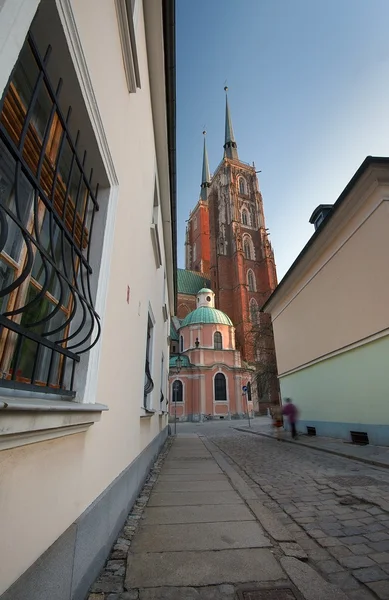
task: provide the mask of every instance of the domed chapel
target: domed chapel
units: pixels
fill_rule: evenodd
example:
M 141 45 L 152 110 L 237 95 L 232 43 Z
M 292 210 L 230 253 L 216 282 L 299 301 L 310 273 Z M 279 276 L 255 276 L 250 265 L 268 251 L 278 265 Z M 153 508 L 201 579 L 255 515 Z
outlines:
M 215 294 L 211 289 L 201 288 L 196 296 L 196 308 L 184 317 L 179 326 L 176 342 L 179 347 L 179 354 L 172 355 L 169 366 L 170 374 L 170 415 L 178 420 L 200 421 L 210 415 L 214 418 L 241 418 L 244 414 L 253 409 L 251 398 L 251 383 L 252 371 L 246 365 L 242 366 L 241 353 L 235 348 L 235 329 L 231 320 L 224 312 L 215 308 Z M 246 395 L 242 392 L 244 385 L 248 387 Z

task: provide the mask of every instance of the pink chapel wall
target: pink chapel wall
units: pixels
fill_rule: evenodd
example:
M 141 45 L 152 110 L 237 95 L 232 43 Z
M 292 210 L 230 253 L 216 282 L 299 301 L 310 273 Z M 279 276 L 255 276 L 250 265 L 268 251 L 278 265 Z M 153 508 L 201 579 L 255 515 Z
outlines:
M 221 333 L 222 337 L 223 350 L 235 350 L 235 337 L 234 328 L 228 325 L 214 324 L 197 324 L 187 326 L 180 329 L 179 335 L 183 337 L 183 347 L 184 353 L 187 349 L 195 348 L 196 337 L 199 341 L 199 347 L 213 349 L 214 345 L 214 335 L 217 331 Z
M 173 392 L 172 387 L 175 380 L 179 379 L 183 384 L 183 402 L 177 402 L 176 408 L 174 402 L 170 402 L 170 414 L 173 418 L 176 410 L 177 419 L 183 420 L 200 418 L 200 415 L 209 415 L 228 418 L 237 415 L 242 415 L 247 412 L 246 398 L 242 393 L 242 386 L 247 384 L 251 377 L 251 372 L 236 369 L 230 370 L 221 366 L 216 365 L 213 369 L 206 368 L 182 369 L 179 375 L 174 375 L 170 377 L 171 393 L 170 398 L 173 399 Z M 214 401 L 214 376 L 220 372 L 226 376 L 227 401 Z M 253 410 L 252 401 L 248 406 L 249 410 Z
M 170 416 L 174 419 L 175 414 L 179 420 L 199 420 L 205 415 L 228 418 L 244 415 L 247 411 L 246 397 L 242 393 L 242 386 L 247 384 L 251 379 L 251 372 L 241 368 L 241 356 L 239 351 L 235 350 L 235 334 L 234 327 L 229 325 L 204 323 L 200 324 L 189 325 L 180 329 L 179 334 L 183 339 L 182 354 L 188 357 L 189 361 L 193 366 L 189 368 L 183 368 L 178 375 L 172 372 L 169 378 L 170 384 Z M 214 378 L 218 372 L 223 373 L 226 378 L 227 401 L 214 401 Z M 173 382 L 178 379 L 183 383 L 183 401 L 175 403 L 173 393 Z M 222 349 L 214 349 L 214 333 L 219 331 L 222 336 Z M 248 404 L 248 409 L 252 411 L 253 407 L 252 402 Z M 196 349 L 196 338 L 199 343 Z

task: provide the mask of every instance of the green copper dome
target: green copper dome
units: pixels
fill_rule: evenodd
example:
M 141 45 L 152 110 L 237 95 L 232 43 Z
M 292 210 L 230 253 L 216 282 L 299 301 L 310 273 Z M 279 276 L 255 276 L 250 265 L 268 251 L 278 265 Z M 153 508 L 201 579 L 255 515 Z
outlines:
M 211 289 L 207 288 L 203 287 L 205 288 L 201 288 L 198 292 L 198 294 L 203 293 L 213 293 L 213 291 Z
M 181 328 L 192 324 L 202 323 L 207 324 L 221 324 L 226 325 L 233 326 L 233 324 L 229 317 L 223 312 L 212 307 L 203 306 L 196 309 L 187 315 L 181 323 Z

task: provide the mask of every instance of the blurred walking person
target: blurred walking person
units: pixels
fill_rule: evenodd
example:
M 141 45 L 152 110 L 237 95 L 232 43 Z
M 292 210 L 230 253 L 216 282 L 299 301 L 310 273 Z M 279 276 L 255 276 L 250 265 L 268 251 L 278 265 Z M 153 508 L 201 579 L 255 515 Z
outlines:
M 291 398 L 285 398 L 285 404 L 282 410 L 283 415 L 287 417 L 291 430 L 291 435 L 293 439 L 297 438 L 296 424 L 298 415 L 298 411 L 296 406 L 293 403 Z
M 283 414 L 281 408 L 279 404 L 278 404 L 272 407 L 271 415 L 272 413 L 273 426 L 275 430 L 277 440 L 280 441 L 281 437 L 281 429 L 283 426 Z

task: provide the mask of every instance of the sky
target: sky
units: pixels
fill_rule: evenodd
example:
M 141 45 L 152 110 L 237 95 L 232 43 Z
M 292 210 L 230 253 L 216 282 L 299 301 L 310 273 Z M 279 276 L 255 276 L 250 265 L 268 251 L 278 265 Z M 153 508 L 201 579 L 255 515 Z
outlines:
M 286 272 L 313 233 L 309 218 L 317 205 L 334 203 L 367 155 L 389 156 L 389 0 L 176 0 L 177 34 L 177 117 L 178 267 L 185 267 L 184 243 L 186 220 L 199 198 L 202 162 L 203 129 L 207 129 L 207 142 L 211 174 L 223 157 L 225 105 L 224 86 L 227 82 L 234 131 L 240 159 L 249 163 L 255 162 L 264 203 L 265 217 L 275 255 L 279 281 Z

